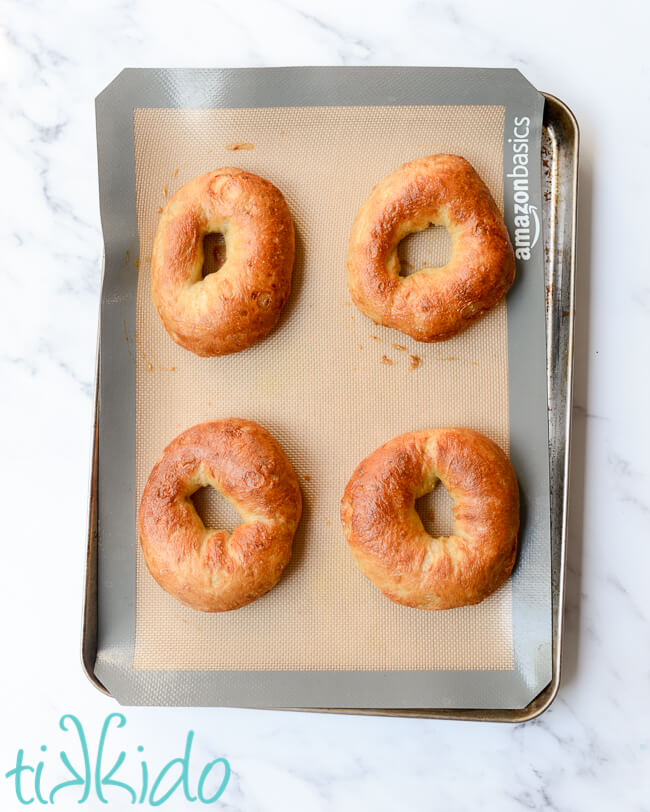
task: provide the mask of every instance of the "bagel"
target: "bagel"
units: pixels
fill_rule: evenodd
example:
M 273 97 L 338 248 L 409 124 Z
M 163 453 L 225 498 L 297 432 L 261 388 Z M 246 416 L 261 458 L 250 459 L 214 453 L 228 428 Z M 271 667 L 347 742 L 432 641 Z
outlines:
M 265 429 L 253 422 L 239 419 L 224 419 L 197 425 L 183 432 L 168 445 L 152 470 L 143 492 L 138 519 L 140 543 L 149 572 L 163 589 L 190 608 L 206 612 L 219 612 L 240 608 L 260 597 L 276 584 L 291 557 L 293 537 L 301 515 L 301 495 L 297 478 L 291 465 L 280 446 Z M 243 521 L 232 533 L 205 527 L 191 500 L 192 493 L 209 484 L 217 490 L 239 511 Z
M 182 347 L 200 356 L 218 356 L 244 350 L 264 338 L 276 324 L 290 292 L 295 249 L 293 224 L 288 207 L 280 191 L 269 181 L 238 168 L 222 168 L 195 178 L 184 185 L 169 199 L 161 215 L 153 246 L 151 273 L 151 296 L 168 334 Z M 204 247 L 203 238 L 210 233 L 221 233 L 225 241 L 226 258 L 219 270 L 203 278 Z
M 515 259 L 509 236 L 501 214 L 489 191 L 469 162 L 460 156 L 442 154 L 418 159 L 405 164 L 379 182 L 359 211 L 352 227 L 347 256 L 347 282 L 353 301 L 359 309 L 376 323 L 396 329 L 423 343 L 448 339 L 463 330 L 498 303 L 512 285 L 515 275 Z M 445 226 L 451 237 L 451 255 L 448 263 L 441 268 L 425 267 L 408 276 L 400 276 L 399 243 L 408 235 L 425 229 L 430 225 Z
M 421 609 L 449 609 L 478 603 L 490 595 L 509 577 L 515 561 L 519 520 L 519 493 L 515 474 L 509 459 L 495 443 L 477 431 L 461 428 L 449 428 L 403 434 L 391 440 L 372 453 L 358 466 L 347 485 L 341 505 L 341 519 L 345 536 L 359 569 L 387 597 L 398 604 Z M 415 507 L 415 500 L 434 489 L 439 479 L 453 500 L 453 535 L 434 539 L 425 530 Z

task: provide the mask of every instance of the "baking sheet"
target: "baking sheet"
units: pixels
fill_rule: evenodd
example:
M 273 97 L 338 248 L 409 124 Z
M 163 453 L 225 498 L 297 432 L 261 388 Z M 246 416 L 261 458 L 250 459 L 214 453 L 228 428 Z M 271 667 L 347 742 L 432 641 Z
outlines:
M 359 705 L 375 707 L 381 707 L 383 702 L 391 701 L 394 706 L 412 707 L 418 704 L 411 701 L 417 693 L 426 694 L 429 699 L 433 697 L 442 698 L 453 707 L 455 702 L 468 702 L 462 696 L 463 690 L 466 690 L 478 697 L 478 702 L 493 702 L 490 692 L 494 693 L 495 687 L 498 694 L 508 682 L 507 678 L 500 686 L 495 685 L 495 676 L 491 671 L 488 679 L 481 685 L 480 681 L 465 678 L 474 676 L 474 672 L 464 673 L 451 672 L 448 670 L 442 671 L 425 671 L 417 675 L 417 679 L 406 680 L 403 675 L 400 681 L 399 674 L 395 674 L 395 679 L 386 679 L 387 676 L 391 676 L 395 672 L 377 672 L 377 675 L 383 677 L 383 680 L 371 679 L 367 673 L 364 672 L 360 675 L 366 677 L 361 681 L 352 679 L 348 679 L 346 683 L 345 677 L 352 677 L 351 673 L 344 671 L 337 672 L 337 678 L 324 683 L 319 672 L 312 672 L 312 680 L 303 681 L 301 690 L 295 691 L 293 695 L 300 697 L 301 691 L 303 696 L 308 697 L 318 694 L 322 697 L 328 698 L 328 692 L 325 688 L 329 685 L 329 703 L 334 700 L 330 697 L 339 696 L 346 696 L 353 699 L 357 695 L 361 696 L 365 694 L 367 699 L 373 704 L 369 705 L 365 705 L 365 700 Z M 529 482 L 527 476 L 530 472 L 531 468 L 535 468 L 535 459 L 538 463 L 540 458 L 539 451 L 539 442 L 535 450 L 536 456 L 526 462 L 526 437 L 530 438 L 530 425 L 524 427 L 518 424 L 518 419 L 523 419 L 524 411 L 519 409 L 522 393 L 520 390 L 514 390 L 512 384 L 513 374 L 517 374 L 530 375 L 530 358 L 521 358 L 522 352 L 518 351 L 513 355 L 512 327 L 513 313 L 511 306 L 511 299 L 519 297 L 521 301 L 525 301 L 526 292 L 534 291 L 535 278 L 531 275 L 527 275 L 510 296 L 508 304 L 509 337 L 510 351 L 510 392 L 511 414 L 511 438 L 514 434 L 518 441 L 516 448 L 517 454 L 523 453 L 522 465 L 515 460 L 516 468 L 519 464 L 518 470 L 521 479 L 525 481 L 524 493 L 528 495 L 532 493 L 535 495 L 535 486 L 542 486 L 540 490 L 543 490 L 543 469 L 545 460 L 542 455 L 542 470 L 541 475 L 537 480 L 533 479 Z M 210 680 L 205 678 L 204 674 L 198 679 L 194 680 L 195 684 L 189 696 L 187 690 L 182 686 L 183 679 L 182 675 L 172 674 L 167 670 L 161 674 L 165 681 L 162 692 L 163 697 L 167 697 L 171 697 L 172 702 L 191 702 L 193 695 L 195 703 L 210 701 L 225 704 L 229 703 L 228 697 L 223 695 L 228 693 L 232 680 L 224 679 L 213 682 L 210 687 Z M 529 521 L 525 525 L 524 543 L 522 545 L 522 553 L 518 567 L 512 582 L 516 602 L 517 597 L 518 585 L 522 578 L 522 573 L 531 563 L 531 556 L 537 556 L 532 562 L 534 566 L 536 562 L 538 566 L 534 567 L 541 585 L 541 593 L 544 593 L 546 587 L 543 576 L 544 541 L 539 542 L 535 535 L 541 528 L 543 537 L 544 523 L 544 517 L 543 494 L 542 492 L 542 499 L 532 502 L 533 511 L 532 514 L 533 523 L 530 522 L 531 516 L 530 511 L 527 517 Z M 504 674 L 506 678 L 511 675 L 516 678 L 510 680 L 510 686 L 519 686 L 521 696 L 522 692 L 521 679 L 524 675 L 524 691 L 534 688 L 533 681 L 543 680 L 550 669 L 546 670 L 546 663 L 544 663 L 543 650 L 538 647 L 536 650 L 536 656 L 534 662 L 525 662 L 525 657 L 521 660 L 517 659 L 522 652 L 521 646 L 519 651 L 517 651 L 517 627 L 518 629 L 517 618 L 513 624 L 515 647 L 515 669 Z M 534 625 L 537 621 L 541 620 L 541 627 L 545 626 L 542 617 L 544 611 L 538 612 L 535 611 L 537 607 L 524 600 L 519 608 L 527 621 L 525 629 L 529 637 L 534 634 L 540 629 Z M 261 704 L 274 704 L 273 697 L 275 691 L 277 697 L 279 681 L 270 678 L 265 680 L 265 685 L 260 689 L 257 690 L 257 694 L 266 692 L 266 696 L 271 699 L 271 702 L 261 702 Z M 425 83 L 428 87 L 429 84 L 436 85 L 436 74 L 439 83 L 441 78 L 446 80 L 442 85 L 449 85 L 449 72 L 431 71 L 426 72 L 427 76 L 423 76 L 421 71 L 414 72 L 420 75 L 420 78 L 428 79 Z M 115 674 L 116 659 L 104 656 L 102 659 L 102 650 L 100 644 L 100 655 L 98 659 L 98 674 L 103 668 L 108 675 L 112 668 Z M 531 406 L 537 403 L 536 395 L 539 395 L 539 387 L 535 387 L 536 380 L 533 380 L 523 394 L 523 401 L 527 396 Z M 444 696 L 445 690 L 440 687 L 446 684 L 450 685 L 449 679 L 450 674 L 455 674 L 454 684 L 458 689 L 456 692 L 456 697 L 452 696 L 448 699 Z M 499 88 L 501 97 L 499 100 L 502 104 L 508 99 L 511 103 L 513 99 L 511 87 L 508 92 L 507 82 L 499 82 Z M 143 699 L 141 697 L 135 701 L 150 701 L 151 696 L 161 696 L 160 689 L 156 692 L 151 690 L 151 673 L 149 669 L 146 673 L 145 683 L 149 681 L 148 696 Z M 380 95 L 386 93 L 386 74 L 382 71 L 383 75 L 380 77 L 375 74 L 376 78 L 380 78 L 379 87 L 375 89 L 380 91 Z M 496 701 L 507 702 L 516 702 L 521 701 L 520 696 L 516 696 L 516 692 L 510 691 L 509 696 Z M 238 704 L 257 704 L 260 700 L 256 699 L 254 690 L 251 695 L 250 691 L 245 701 Z M 396 694 L 396 688 L 403 694 L 400 701 L 394 701 L 390 698 Z M 438 95 L 438 100 L 444 101 L 444 94 L 439 87 L 434 87 Z M 525 328 L 530 333 L 531 315 L 529 311 L 526 315 L 527 319 L 527 324 Z M 513 398 L 516 403 L 519 417 L 513 417 Z M 355 684 L 370 689 L 371 696 L 367 697 L 367 690 L 359 691 Z M 114 622 L 113 624 L 107 627 L 107 631 L 114 633 L 117 626 Z M 336 95 L 339 91 L 338 87 L 330 86 L 325 82 L 330 91 L 334 90 Z M 254 677 L 259 685 L 260 678 L 259 672 L 254 672 Z M 511 72 L 504 72 L 512 78 L 516 78 L 518 74 Z M 118 667 L 119 672 L 123 674 L 124 664 L 120 663 Z M 542 347 L 543 345 L 543 311 L 541 315 L 542 335 Z M 495 72 L 469 72 L 477 74 L 492 74 Z M 126 677 L 131 683 L 131 689 L 133 686 L 133 677 Z M 520 317 L 523 313 L 524 309 L 520 305 L 519 310 Z M 208 695 L 214 698 L 205 700 L 206 690 Z M 107 270 L 108 268 L 108 239 L 107 241 Z M 514 317 L 516 322 L 518 312 L 514 311 Z M 483 87 L 483 97 L 485 98 L 486 87 Z M 461 96 L 464 94 L 456 92 L 455 97 Z M 380 703 L 375 703 L 373 699 L 380 699 Z M 312 702 L 309 704 L 316 705 L 321 704 L 318 702 Z M 436 702 L 427 704 L 444 704 L 446 703 Z M 472 86 L 480 85 L 481 83 L 474 82 Z M 214 101 L 210 104 L 204 106 L 215 106 Z M 120 650 L 120 646 L 119 645 L 113 652 Z M 400 73 L 404 74 L 404 71 L 396 71 L 396 73 Z M 170 701 L 168 698 L 164 698 L 163 701 Z M 448 75 L 441 77 L 440 73 Z M 284 672 L 278 672 L 279 677 Z M 339 703 L 335 705 L 343 705 L 346 703 Z M 124 697 L 124 691 L 121 690 L 122 696 Z M 450 694 L 447 688 L 445 693 Z M 442 679 L 437 679 L 434 677 L 442 677 Z M 506 119 L 509 117 L 506 111 Z M 541 471 L 538 465 L 538 473 Z M 546 516 L 548 516 L 548 510 L 546 510 Z M 521 333 L 518 335 L 523 335 L 527 333 Z M 518 442 L 521 436 L 521 443 Z M 530 449 L 530 442 L 527 447 Z M 241 679 L 241 672 L 238 677 Z M 527 414 L 528 419 L 531 414 Z M 540 604 L 544 602 L 542 598 Z M 372 695 L 374 686 L 374 696 Z M 295 703 L 285 703 L 293 705 Z M 493 80 L 497 77 L 492 76 Z M 155 676 L 152 680 L 156 681 Z M 126 334 L 128 338 L 128 329 Z M 531 504 L 529 501 L 529 510 Z M 548 546 L 545 551 L 548 552 Z M 219 675 L 223 672 L 217 672 Z M 542 567 L 539 566 L 541 561 Z M 478 691 L 475 689 L 479 686 Z M 548 543 L 548 535 L 546 540 Z M 391 366 L 390 371 L 393 371 Z M 532 182 L 534 185 L 534 178 Z M 467 78 L 467 76 L 461 78 Z M 133 548 L 131 550 L 133 554 Z M 128 669 L 128 663 L 126 667 Z
M 503 209 L 503 158 L 504 106 L 465 106 L 425 107 L 322 107 L 195 110 L 137 109 L 134 114 L 136 200 L 140 246 L 136 332 L 136 502 L 161 451 L 183 428 L 218 417 L 243 416 L 265 425 L 282 444 L 297 472 L 304 496 L 304 510 L 292 561 L 280 583 L 267 595 L 239 611 L 209 616 L 183 607 L 155 583 L 137 545 L 135 668 L 323 670 L 513 669 L 511 582 L 479 605 L 446 612 L 417 612 L 390 602 L 359 574 L 341 531 L 338 508 L 345 485 L 356 465 L 378 445 L 405 431 L 452 425 L 473 426 L 509 450 L 507 324 L 505 301 L 462 335 L 441 344 L 423 345 L 398 332 L 376 326 L 353 306 L 343 277 L 350 224 L 372 186 L 395 167 L 419 155 L 457 150 L 471 161 Z M 294 219 L 299 248 L 293 294 L 278 328 L 263 342 L 246 351 L 214 359 L 200 358 L 177 346 L 166 333 L 150 296 L 150 257 L 161 204 L 190 178 L 230 162 L 268 178 L 284 192 Z M 401 253 L 409 269 L 446 262 L 446 231 L 437 229 L 412 237 Z M 247 149 L 232 151 L 232 143 L 246 143 Z

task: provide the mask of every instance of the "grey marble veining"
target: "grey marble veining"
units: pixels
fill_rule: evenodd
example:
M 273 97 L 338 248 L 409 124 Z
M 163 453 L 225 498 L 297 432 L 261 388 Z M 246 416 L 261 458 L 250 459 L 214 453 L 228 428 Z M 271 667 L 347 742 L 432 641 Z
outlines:
M 0 241 L 3 256 L 0 331 L 1 482 L 3 497 L 3 638 L 10 666 L 0 671 L 4 702 L 0 756 L 1 776 L 12 766 L 19 746 L 34 756 L 45 741 L 53 752 L 64 736 L 56 727 L 61 713 L 76 713 L 95 739 L 106 714 L 118 708 L 85 682 L 78 655 L 97 316 L 102 250 L 96 175 L 93 97 L 125 66 L 216 66 L 307 64 L 411 64 L 515 66 L 539 88 L 560 96 L 574 109 L 582 128 L 576 386 L 563 685 L 549 712 L 527 725 L 505 726 L 236 710 L 128 709 L 120 746 L 132 753 L 142 743 L 152 764 L 178 755 L 188 728 L 194 729 L 197 762 L 222 754 L 230 760 L 233 776 L 216 808 L 249 812 L 280 810 L 549 810 L 650 810 L 650 672 L 648 567 L 650 560 L 650 379 L 647 349 L 650 344 L 650 294 L 646 243 L 650 64 L 646 39 L 650 18 L 647 4 L 630 0 L 592 8 L 551 0 L 542 6 L 463 0 L 455 3 L 265 0 L 167 5 L 149 0 L 97 4 L 4 0 L 0 38 L 0 99 L 3 184 Z M 0 777 L 1 808 L 18 808 L 8 780 Z M 50 777 L 65 777 L 53 763 Z M 94 799 L 85 808 L 107 808 Z

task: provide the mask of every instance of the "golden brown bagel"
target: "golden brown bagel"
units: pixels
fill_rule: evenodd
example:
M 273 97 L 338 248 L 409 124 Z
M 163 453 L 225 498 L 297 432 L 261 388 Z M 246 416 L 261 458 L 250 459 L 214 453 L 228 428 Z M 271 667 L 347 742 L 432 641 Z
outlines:
M 177 343 L 200 356 L 217 356 L 240 351 L 263 339 L 276 324 L 290 292 L 294 253 L 294 231 L 289 209 L 280 191 L 267 180 L 238 168 L 222 168 L 193 179 L 180 188 L 168 201 L 160 218 L 153 248 L 151 276 L 151 292 L 154 303 L 166 329 Z M 209 233 L 222 233 L 225 241 L 226 259 L 218 271 L 202 277 L 204 259 L 203 238 Z
M 139 514 L 139 536 L 147 567 L 160 586 L 186 606 L 206 612 L 220 612 L 239 608 L 257 599 L 275 585 L 291 556 L 293 537 L 301 515 L 301 495 L 296 475 L 281 447 L 265 429 L 253 422 L 239 419 L 224 419 L 197 425 L 183 432 L 169 444 L 152 470 L 143 493 Z M 244 521 L 230 535 L 225 531 L 206 528 L 195 509 L 190 496 L 199 489 L 210 484 L 232 503 Z
M 504 221 L 488 189 L 471 165 L 462 157 L 443 154 L 422 158 L 403 165 L 378 183 L 358 213 L 352 227 L 347 256 L 347 282 L 354 302 L 359 309 L 376 323 L 397 329 L 419 341 L 430 342 L 448 339 L 464 329 L 499 302 L 513 283 L 515 274 L 514 253 Z M 408 276 L 401 276 L 397 245 L 408 235 L 425 229 L 430 225 L 445 226 L 451 237 L 451 254 L 449 262 L 441 268 L 423 268 Z
M 471 429 L 452 428 L 409 433 L 394 438 L 369 455 L 356 469 L 346 488 L 341 507 L 341 517 L 345 536 L 361 572 L 378 587 L 385 596 L 398 603 L 419 609 L 448 609 L 478 603 L 495 591 L 510 575 L 515 561 L 519 520 L 519 494 L 514 470 L 504 452 L 487 437 Z M 454 528 L 451 537 L 433 538 L 425 531 L 414 504 L 416 499 L 431 491 L 440 479 L 453 501 Z

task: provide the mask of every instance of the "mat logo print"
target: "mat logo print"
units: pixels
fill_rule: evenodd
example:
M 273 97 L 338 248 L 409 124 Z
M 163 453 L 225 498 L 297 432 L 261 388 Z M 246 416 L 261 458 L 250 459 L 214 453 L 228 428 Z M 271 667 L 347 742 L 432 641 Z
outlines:
M 507 178 L 512 180 L 513 188 L 514 219 L 515 233 L 515 255 L 518 260 L 530 260 L 531 252 L 539 238 L 541 230 L 537 207 L 530 203 L 529 184 L 529 150 L 530 118 L 526 116 L 514 117 L 513 137 L 508 138 L 508 143 L 512 145 L 512 172 L 508 174 Z M 531 227 L 535 228 L 531 239 Z
M 69 753 L 61 749 L 56 766 L 57 778 L 63 765 L 66 779 L 57 783 L 48 782 L 47 745 L 41 745 L 41 758 L 35 765 L 26 762 L 24 749 L 17 750 L 15 766 L 5 773 L 5 778 L 13 782 L 17 800 L 21 805 L 59 803 L 70 810 L 72 803 L 82 804 L 88 801 L 92 794 L 103 804 L 114 802 L 121 808 L 128 804 L 135 805 L 161 806 L 171 799 L 175 802 L 182 799 L 206 805 L 214 803 L 221 797 L 229 782 L 231 772 L 228 760 L 223 757 L 218 757 L 202 766 L 198 781 L 192 783 L 190 776 L 194 731 L 187 732 L 183 756 L 172 759 L 153 772 L 142 754 L 145 748 L 138 746 L 137 767 L 133 766 L 130 773 L 126 752 L 121 750 L 108 756 L 109 740 L 115 737 L 114 731 L 126 726 L 126 717 L 120 713 L 111 713 L 103 722 L 96 751 L 91 755 L 87 737 L 80 719 L 71 714 L 64 714 L 59 721 L 60 730 L 72 735 L 75 750 L 80 750 L 75 767 Z M 133 780 L 132 772 L 139 774 L 137 780 Z

